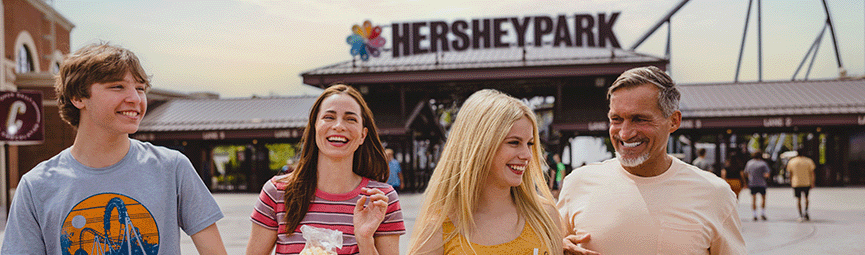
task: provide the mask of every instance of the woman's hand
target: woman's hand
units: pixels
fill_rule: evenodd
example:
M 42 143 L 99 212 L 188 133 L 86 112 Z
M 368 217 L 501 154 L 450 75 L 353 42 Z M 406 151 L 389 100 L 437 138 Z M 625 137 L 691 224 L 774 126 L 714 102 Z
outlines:
M 569 255 L 573 254 L 578 255 L 597 255 L 600 253 L 590 250 L 586 249 L 581 246 L 582 243 L 588 242 L 591 238 L 589 234 L 583 234 L 581 235 L 574 234 L 566 236 L 563 240 L 564 253 Z
M 387 210 L 389 199 L 381 190 L 373 188 L 367 188 L 363 187 L 361 191 L 363 196 L 358 200 L 353 213 L 354 214 L 353 221 L 356 238 L 372 238 L 374 234 L 383 220 Z M 366 205 L 367 197 L 369 197 L 370 204 Z

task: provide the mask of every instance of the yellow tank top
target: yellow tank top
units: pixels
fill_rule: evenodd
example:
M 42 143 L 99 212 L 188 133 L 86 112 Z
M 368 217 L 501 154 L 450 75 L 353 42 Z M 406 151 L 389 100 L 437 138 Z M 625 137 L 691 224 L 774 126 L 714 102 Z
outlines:
M 544 246 L 534 230 L 529 224 L 525 224 L 521 234 L 513 240 L 502 244 L 488 246 L 470 243 L 471 247 L 475 249 L 473 253 L 471 248 L 465 246 L 468 242 L 463 235 L 459 235 L 447 241 L 444 245 L 444 254 L 480 254 L 511 255 L 509 254 L 521 255 L 525 254 L 530 255 L 551 255 L 548 249 Z M 446 238 L 448 234 L 453 232 L 455 228 L 452 222 L 446 221 L 443 225 L 443 238 Z

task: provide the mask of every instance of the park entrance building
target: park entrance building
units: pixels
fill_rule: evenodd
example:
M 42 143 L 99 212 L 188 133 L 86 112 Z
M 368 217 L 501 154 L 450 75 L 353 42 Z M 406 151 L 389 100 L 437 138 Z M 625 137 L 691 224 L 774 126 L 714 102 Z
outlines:
M 358 88 L 368 100 L 375 115 L 394 120 L 408 118 L 413 107 L 428 103 L 446 130 L 464 99 L 477 90 L 491 88 L 499 90 L 530 103 L 542 102 L 534 106 L 539 116 L 542 143 L 548 152 L 562 153 L 571 138 L 581 136 L 608 137 L 608 129 L 606 91 L 618 75 L 631 68 L 650 65 L 665 69 L 669 60 L 622 49 L 598 48 L 534 48 L 530 47 L 416 55 L 396 58 L 386 55 L 366 61 L 348 61 L 308 71 L 302 74 L 305 84 L 324 88 L 334 83 L 345 83 Z M 774 163 L 775 173 L 780 175 L 777 184 L 783 184 L 783 152 L 803 146 L 818 165 L 818 186 L 865 184 L 865 99 L 865 80 L 849 78 L 837 80 L 695 84 L 681 84 L 683 121 L 682 126 L 669 141 L 669 152 L 689 162 L 694 158 L 696 146 L 709 144 L 716 172 L 720 172 L 727 153 L 735 149 L 745 150 L 749 146 L 766 151 Z M 398 151 L 417 150 L 435 156 L 441 148 L 433 140 L 432 147 L 398 146 Z M 432 166 L 416 168 L 427 178 Z M 408 137 L 417 132 L 409 131 L 403 136 Z

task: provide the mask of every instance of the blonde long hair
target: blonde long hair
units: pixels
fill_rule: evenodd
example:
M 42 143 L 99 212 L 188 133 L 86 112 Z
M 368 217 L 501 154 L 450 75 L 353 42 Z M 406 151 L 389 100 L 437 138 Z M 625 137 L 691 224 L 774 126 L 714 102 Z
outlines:
M 476 227 L 472 213 L 478 208 L 481 189 L 490 174 L 490 165 L 499 147 L 515 122 L 523 117 L 527 117 L 533 125 L 533 133 L 532 158 L 522 178 L 522 182 L 519 186 L 511 187 L 511 196 L 517 207 L 518 212 L 535 231 L 546 247 L 551 251 L 562 251 L 561 232 L 556 223 L 560 219 L 553 219 L 544 208 L 554 205 L 552 196 L 544 180 L 541 164 L 544 164 L 535 114 L 530 108 L 520 101 L 499 91 L 487 89 L 473 93 L 465 102 L 459 111 L 444 148 L 443 152 L 426 189 L 424 203 L 420 211 L 414 229 L 408 254 L 424 253 L 419 249 L 441 230 L 444 222 L 449 219 L 455 225 L 455 231 L 443 237 L 443 244 L 460 234 L 470 240 L 469 232 Z

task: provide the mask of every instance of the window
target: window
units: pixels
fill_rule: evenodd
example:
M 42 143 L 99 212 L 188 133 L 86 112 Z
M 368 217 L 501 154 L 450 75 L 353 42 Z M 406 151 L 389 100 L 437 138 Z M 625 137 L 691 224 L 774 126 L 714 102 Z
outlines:
M 25 73 L 30 72 L 34 70 L 33 63 L 33 59 L 31 58 L 31 54 L 29 48 L 25 45 L 21 45 L 16 55 L 16 73 Z

